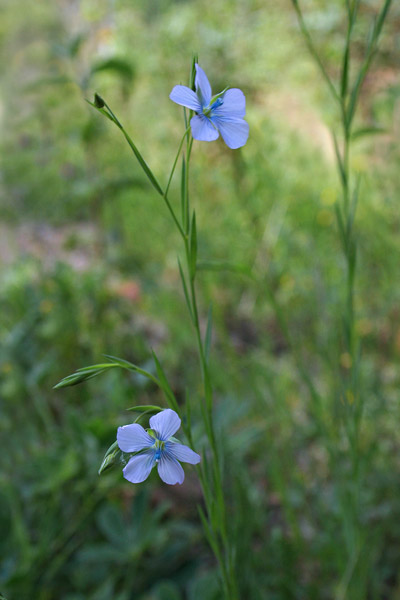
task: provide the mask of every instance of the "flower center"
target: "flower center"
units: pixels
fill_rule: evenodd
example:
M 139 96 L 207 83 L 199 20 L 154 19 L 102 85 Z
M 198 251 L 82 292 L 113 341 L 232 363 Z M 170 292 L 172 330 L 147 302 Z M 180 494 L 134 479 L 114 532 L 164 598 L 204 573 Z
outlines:
M 223 104 L 223 100 L 220 96 L 220 98 L 218 98 L 213 102 L 212 100 L 208 106 L 203 108 L 203 112 L 204 116 L 209 117 L 211 114 L 213 110 L 214 110 Z
M 219 99 L 218 97 L 212 105 L 211 108 L 212 110 L 217 108 L 223 104 L 223 98 L 220 97 Z
M 155 449 L 155 462 L 158 463 L 161 458 L 162 453 L 165 447 L 165 442 L 158 439 L 156 439 L 154 444 L 153 446 Z

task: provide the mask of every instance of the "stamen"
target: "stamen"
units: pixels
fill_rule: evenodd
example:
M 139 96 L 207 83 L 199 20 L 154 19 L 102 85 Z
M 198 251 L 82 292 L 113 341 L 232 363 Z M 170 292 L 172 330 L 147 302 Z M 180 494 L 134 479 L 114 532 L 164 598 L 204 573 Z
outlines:
M 219 98 L 212 104 L 211 109 L 212 110 L 217 108 L 223 104 L 223 98 Z

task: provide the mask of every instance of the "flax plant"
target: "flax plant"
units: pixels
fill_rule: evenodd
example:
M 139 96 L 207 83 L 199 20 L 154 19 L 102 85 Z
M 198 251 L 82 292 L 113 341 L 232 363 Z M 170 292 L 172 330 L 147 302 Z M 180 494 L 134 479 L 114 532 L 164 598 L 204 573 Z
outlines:
M 244 96 L 240 90 L 232 89 L 207 99 L 209 83 L 194 56 L 191 67 L 189 87 L 175 86 L 170 98 L 183 106 L 184 130 L 165 188 L 161 185 L 120 121 L 105 100 L 96 94 L 93 102 L 88 102 L 120 130 L 148 179 L 165 205 L 181 241 L 183 261 L 178 258 L 178 266 L 185 300 L 197 350 L 203 386 L 203 391 L 200 404 L 202 421 L 208 444 L 202 453 L 202 459 L 197 468 L 203 494 L 205 510 L 199 505 L 199 514 L 207 540 L 218 562 L 223 596 L 226 600 L 240 600 L 234 561 L 235 551 L 232 534 L 228 525 L 227 504 L 222 464 L 223 458 L 213 418 L 214 401 L 213 388 L 209 364 L 212 329 L 212 315 L 211 306 L 208 314 L 206 331 L 203 337 L 200 324 L 200 313 L 197 296 L 197 278 L 198 272 L 196 212 L 191 206 L 190 191 L 190 163 L 194 138 L 206 141 L 215 140 L 221 134 L 228 146 L 235 149 L 246 142 L 248 134 L 248 124 L 241 118 L 244 114 Z M 192 425 L 191 392 L 187 392 L 184 404 L 180 406 L 158 358 L 152 352 L 157 376 L 121 358 L 107 356 L 108 362 L 79 369 L 55 386 L 60 388 L 76 384 L 114 368 L 121 368 L 136 372 L 146 377 L 163 391 L 168 408 L 182 416 L 182 426 L 191 450 L 195 450 Z M 99 471 L 101 473 L 121 460 L 121 443 L 117 440 L 107 451 Z M 170 199 L 170 187 L 180 159 L 181 163 L 180 211 Z M 155 435 L 149 428 L 145 442 L 150 445 L 152 436 L 157 440 L 150 453 L 156 463 L 164 449 L 163 437 Z M 139 415 L 135 421 L 135 425 L 148 415 L 161 413 L 163 407 L 146 405 L 131 407 Z M 230 105 L 235 114 L 227 119 L 222 109 L 225 101 L 227 111 Z M 189 105 L 180 99 L 179 92 L 190 97 Z M 235 117 L 238 101 L 241 116 Z M 193 100 L 195 88 L 199 101 Z M 235 127 L 240 127 L 240 132 L 235 135 Z M 200 82 L 196 85 L 196 71 Z
M 345 453 L 344 462 L 339 449 L 332 444 L 332 433 L 323 428 L 329 438 L 328 443 L 343 529 L 344 547 L 340 568 L 340 577 L 336 590 L 336 600 L 364 600 L 366 593 L 366 581 L 368 577 L 368 552 L 367 543 L 368 533 L 362 523 L 362 495 L 366 467 L 361 440 L 362 423 L 366 397 L 362 392 L 360 376 L 361 346 L 356 327 L 357 308 L 355 304 L 355 291 L 357 267 L 357 249 L 356 216 L 360 193 L 360 177 L 354 174 L 351 167 L 351 150 L 353 140 L 366 131 L 356 129 L 355 122 L 362 87 L 376 53 L 380 36 L 391 5 L 391 0 L 384 0 L 376 17 L 371 25 L 364 55 L 360 64 L 352 64 L 352 45 L 361 2 L 357 0 L 345 0 L 346 19 L 347 24 L 342 56 L 339 81 L 334 81 L 324 64 L 311 35 L 298 0 L 292 0 L 304 40 L 326 84 L 338 112 L 340 127 L 332 133 L 340 182 L 341 195 L 335 206 L 337 226 L 345 264 L 344 297 L 342 312 L 342 338 L 340 356 L 341 367 L 337 369 L 342 375 L 338 386 L 336 408 L 341 416 L 340 436 L 335 437 L 338 446 L 344 441 Z

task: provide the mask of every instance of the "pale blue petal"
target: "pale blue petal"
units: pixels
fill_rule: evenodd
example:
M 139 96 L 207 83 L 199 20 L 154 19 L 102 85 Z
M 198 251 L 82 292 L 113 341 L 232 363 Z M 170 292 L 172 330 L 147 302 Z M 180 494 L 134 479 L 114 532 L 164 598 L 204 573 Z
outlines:
M 176 459 L 180 461 L 192 464 L 198 464 L 201 459 L 200 455 L 195 452 L 187 446 L 182 444 L 172 442 L 168 442 L 165 447 L 166 452 L 171 456 Z
M 136 455 L 131 458 L 128 463 L 123 470 L 123 474 L 124 478 L 133 483 L 140 483 L 147 479 L 155 463 L 155 451 L 150 450 L 142 454 Z
M 162 480 L 169 485 L 182 484 L 184 480 L 184 473 L 183 469 L 176 459 L 171 456 L 165 452 L 163 452 L 160 459 L 158 463 L 158 472 Z
M 201 112 L 201 106 L 198 98 L 195 92 L 189 88 L 185 86 L 180 85 L 176 85 L 170 93 L 169 98 L 176 103 L 180 105 L 184 106 L 197 112 Z
M 246 144 L 249 134 L 249 125 L 245 120 L 238 118 L 234 118 L 212 117 L 214 123 L 218 128 L 226 144 L 232 149 L 240 148 Z
M 154 440 L 144 429 L 140 424 L 131 424 L 121 427 L 119 427 L 117 433 L 117 440 L 119 448 L 124 452 L 130 453 L 131 452 L 136 452 L 148 448 L 154 444 Z
M 226 91 L 222 98 L 223 102 L 220 106 L 212 110 L 212 116 L 225 117 L 244 117 L 246 110 L 246 104 L 245 97 L 243 93 L 240 89 L 234 88 Z
M 203 115 L 196 115 L 191 119 L 190 123 L 192 131 L 193 138 L 200 141 L 212 141 L 216 140 L 219 136 L 218 130 L 216 128 L 208 118 Z
M 156 433 L 158 439 L 164 441 L 168 440 L 179 429 L 181 424 L 181 420 L 176 412 L 170 409 L 167 409 L 162 411 L 151 417 L 149 422 L 150 426 Z
M 207 77 L 205 73 L 199 65 L 195 64 L 196 71 L 195 82 L 196 92 L 199 99 L 203 107 L 208 105 L 210 103 L 212 95 L 211 86 Z

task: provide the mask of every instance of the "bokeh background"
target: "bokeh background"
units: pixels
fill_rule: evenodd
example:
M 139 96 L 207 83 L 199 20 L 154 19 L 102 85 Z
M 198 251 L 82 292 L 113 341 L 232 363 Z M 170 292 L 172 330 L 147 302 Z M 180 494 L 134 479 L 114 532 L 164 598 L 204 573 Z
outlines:
M 334 204 L 340 192 L 330 131 L 338 125 L 336 110 L 305 47 L 289 0 L 57 0 L 50 2 L 1 0 L 0 36 L 2 52 L 1 92 L 0 247 L 0 590 L 11 600 L 217 600 L 219 593 L 214 560 L 203 537 L 196 506 L 202 498 L 194 469 L 188 469 L 184 486 L 162 486 L 156 475 L 138 487 L 124 481 L 119 467 L 98 477 L 97 470 L 118 426 L 130 422 L 129 405 L 163 402 L 157 390 L 140 378 L 111 372 L 75 388 L 53 391 L 54 384 L 77 368 L 102 361 L 102 354 L 113 354 L 152 370 L 150 347 L 156 350 L 179 398 L 189 389 L 198 394 L 201 382 L 189 319 L 186 315 L 177 266 L 179 241 L 163 204 L 144 176 L 118 130 L 84 101 L 98 91 L 122 121 L 161 182 L 165 182 L 183 130 L 182 111 L 167 98 L 174 84 L 187 83 L 193 51 L 217 92 L 232 85 L 246 94 L 250 137 L 244 149 L 231 152 L 222 142 L 194 144 L 190 189 L 197 213 L 200 258 L 206 266 L 199 280 L 202 315 L 213 302 L 214 326 L 212 370 L 216 389 L 215 423 L 224 431 L 225 467 L 232 495 L 243 588 L 250 599 L 333 599 L 343 553 L 342 521 L 326 441 L 313 415 L 311 399 L 300 363 L 324 398 L 325 420 L 334 438 L 337 431 L 335 390 L 340 371 L 348 367 L 348 356 L 341 354 L 344 264 L 335 222 Z M 360 575 L 366 599 L 400 599 L 400 530 L 400 287 L 399 283 L 400 99 L 400 7 L 394 3 L 372 70 L 364 85 L 357 127 L 364 130 L 353 143 L 352 168 L 363 177 L 357 224 L 359 260 L 356 288 L 357 330 L 363 341 L 362 382 L 365 405 L 363 444 L 367 465 L 360 518 L 371 535 Z M 345 30 L 344 2 L 340 0 L 303 0 L 306 18 L 329 72 L 335 77 L 339 70 Z M 353 49 L 355 65 L 361 59 L 370 22 L 379 2 L 363 1 Z M 179 203 L 179 175 L 172 185 L 172 201 Z M 346 469 L 345 452 L 337 470 Z

